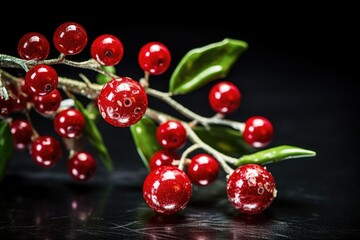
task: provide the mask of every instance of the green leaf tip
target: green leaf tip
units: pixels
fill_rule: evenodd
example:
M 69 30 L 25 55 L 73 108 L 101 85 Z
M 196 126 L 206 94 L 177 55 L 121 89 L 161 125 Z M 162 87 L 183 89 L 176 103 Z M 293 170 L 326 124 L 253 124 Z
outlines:
M 169 86 L 169 92 L 176 94 L 183 94 L 191 92 L 214 80 L 226 77 L 231 69 L 231 68 L 241 54 L 248 48 L 248 44 L 244 41 L 230 38 L 226 38 L 221 41 L 209 44 L 205 46 L 197 48 L 191 50 L 183 57 L 171 76 Z
M 279 146 L 263 150 L 257 152 L 252 154 L 242 156 L 236 163 L 235 165 L 239 166 L 244 164 L 253 163 L 262 164 L 266 164 L 275 162 L 279 162 L 287 159 L 307 157 L 311 157 L 316 156 L 316 152 L 314 151 L 298 147 L 289 145 L 282 145 L 280 146 Z

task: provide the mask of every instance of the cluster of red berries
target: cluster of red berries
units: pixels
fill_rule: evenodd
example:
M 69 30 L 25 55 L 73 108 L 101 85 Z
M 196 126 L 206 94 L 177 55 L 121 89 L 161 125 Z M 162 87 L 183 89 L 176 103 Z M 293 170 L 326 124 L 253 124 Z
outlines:
M 178 151 L 184 147 L 188 138 L 186 130 L 180 121 L 174 119 L 159 124 L 156 134 L 157 142 L 163 148 L 152 156 L 149 163 L 150 171 L 143 184 L 143 196 L 148 206 L 160 213 L 167 214 L 173 214 L 185 208 L 190 199 L 192 192 L 192 184 L 202 187 L 206 187 L 218 178 L 220 170 L 219 161 L 211 155 L 206 153 L 200 153 L 193 156 L 186 162 L 184 170 L 175 166 L 174 161 L 180 159 Z M 29 105 L 41 114 L 52 117 L 55 131 L 60 138 L 75 139 L 82 137 L 85 126 L 85 119 L 81 112 L 74 108 L 60 108 L 62 96 L 58 89 L 58 75 L 54 68 L 45 64 L 36 64 L 27 71 L 20 88 L 13 90 L 9 99 L 0 98 L 1 107 L 0 112 L 2 117 L 6 117 L 13 112 L 27 110 Z M 104 85 L 97 98 L 97 104 L 100 114 L 105 121 L 115 127 L 127 127 L 139 122 L 148 108 L 148 99 L 145 89 L 136 81 L 128 77 L 118 77 L 111 80 Z M 265 167 L 255 164 L 247 164 L 237 168 L 228 176 L 227 191 L 229 202 L 242 212 L 249 214 L 256 214 L 261 212 L 269 206 L 276 195 L 275 183 L 271 174 Z M 11 131 L 13 135 L 16 149 L 22 150 L 29 148 L 31 156 L 35 163 L 44 167 L 54 166 L 62 157 L 61 144 L 57 139 L 51 136 L 37 136 L 28 120 L 14 118 L 11 122 Z M 57 51 L 64 56 L 78 54 L 84 49 L 88 41 L 87 33 L 80 24 L 73 22 L 66 22 L 58 27 L 53 36 L 53 43 Z M 171 61 L 171 56 L 167 47 L 159 42 L 149 42 L 140 49 L 138 57 L 138 62 L 141 69 L 150 75 L 161 75 L 169 68 Z M 227 81 L 223 81 L 214 85 L 209 92 L 208 99 L 210 106 L 216 113 L 224 115 L 233 113 L 239 108 L 241 101 L 241 93 L 236 85 Z M 118 64 L 122 58 L 124 52 L 122 43 L 115 35 L 105 34 L 96 38 L 91 45 L 91 57 L 104 66 L 112 66 Z M 246 120 L 242 138 L 252 147 L 259 148 L 266 146 L 271 142 L 273 135 L 273 128 L 271 122 L 263 116 L 254 116 Z M 45 36 L 35 31 L 24 35 L 20 40 L 18 46 L 19 57 L 26 60 L 41 61 L 49 57 L 50 45 Z M 75 179 L 83 181 L 91 178 L 96 170 L 96 160 L 89 152 L 79 151 L 72 154 L 68 160 L 68 172 Z

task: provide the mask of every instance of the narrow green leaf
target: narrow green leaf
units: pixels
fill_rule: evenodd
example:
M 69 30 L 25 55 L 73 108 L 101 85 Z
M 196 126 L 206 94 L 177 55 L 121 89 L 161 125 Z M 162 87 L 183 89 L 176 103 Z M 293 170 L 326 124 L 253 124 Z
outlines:
M 231 68 L 241 54 L 248 48 L 248 44 L 244 41 L 227 38 L 222 41 L 210 44 L 203 47 L 190 50 L 182 59 L 175 69 L 170 79 L 169 92 L 176 94 L 185 94 L 197 89 L 211 81 L 226 77 L 228 74 Z
M 12 156 L 13 152 L 13 138 L 10 129 L 9 123 L 5 120 L 1 120 L 0 123 L 0 181 L 3 179 L 6 173 L 7 167 Z
M 95 102 L 89 102 L 91 103 L 87 104 L 86 108 L 88 115 L 91 120 L 96 121 L 98 120 L 100 115 L 99 111 L 97 107 L 94 103 Z
M 130 128 L 138 153 L 142 160 L 146 168 L 149 170 L 149 161 L 153 154 L 157 151 L 161 149 L 161 147 L 158 143 L 156 138 L 156 134 L 157 124 L 150 118 L 146 116 L 143 116 L 142 119 L 133 125 L 130 126 Z
M 301 148 L 294 146 L 284 145 L 280 145 L 282 146 L 279 146 L 263 150 L 257 152 L 249 155 L 245 155 L 241 157 L 235 165 L 239 166 L 245 164 L 252 163 L 261 164 L 265 164 L 274 162 L 278 162 L 284 160 L 293 158 L 310 157 L 315 156 L 316 152 L 302 148 Z
M 99 155 L 105 167 L 110 171 L 114 170 L 113 162 L 104 143 L 102 136 L 95 123 L 91 118 L 88 112 L 80 101 L 75 99 L 75 105 L 78 110 L 81 111 L 85 118 L 86 123 L 85 128 L 85 134 L 86 134 L 90 144 L 92 145 Z
M 243 139 L 239 131 L 227 127 L 219 126 L 213 126 L 209 129 L 202 127 L 198 126 L 194 128 L 195 133 L 206 143 L 217 150 L 227 155 L 234 157 L 239 157 L 245 154 L 254 152 L 254 149 L 247 144 Z
M 97 83 L 101 85 L 103 85 L 108 82 L 113 78 L 111 77 L 110 77 L 101 73 L 98 73 L 95 78 Z M 116 68 L 113 66 L 102 66 L 102 69 L 106 72 L 114 74 L 116 74 Z

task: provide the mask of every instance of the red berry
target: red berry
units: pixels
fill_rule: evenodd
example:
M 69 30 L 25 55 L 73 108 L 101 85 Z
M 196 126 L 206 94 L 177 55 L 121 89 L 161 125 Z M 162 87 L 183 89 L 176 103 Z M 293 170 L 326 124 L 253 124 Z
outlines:
M 235 84 L 232 83 L 227 81 L 223 81 L 216 84 L 212 87 L 209 93 L 208 97 L 210 106 L 214 111 L 219 113 L 228 114 L 233 112 L 237 110 L 240 104 L 241 100 L 241 94 L 238 88 Z
M 275 187 L 275 182 L 273 177 L 269 171 L 264 167 L 260 165 L 254 164 L 247 164 L 239 167 L 232 173 L 228 179 L 226 189 L 227 187 L 227 192 L 228 198 L 232 205 L 242 213 L 251 214 L 256 214 L 260 213 L 269 207 L 273 201 L 276 196 L 277 191 Z
M 85 47 L 87 43 L 88 39 L 86 30 L 83 27 L 83 26 L 75 22 L 66 22 L 62 24 L 61 24 L 56 30 L 53 36 L 53 42 L 56 49 L 61 53 L 65 55 L 74 55 L 81 52 Z
M 173 159 L 174 160 L 178 159 L 179 161 L 180 157 L 176 152 L 167 150 L 168 149 L 162 149 L 154 153 L 149 161 L 149 166 L 151 171 L 161 166 L 172 166 Z
M 82 151 L 74 154 L 67 162 L 67 166 L 68 172 L 73 179 L 80 181 L 86 181 L 90 179 L 94 174 L 96 170 L 96 162 L 92 155 L 91 154 L 87 152 Z
M 2 96 L 0 96 L 0 116 L 4 117 L 8 117 L 13 111 L 16 105 L 17 101 L 17 99 L 12 96 L 9 96 L 9 98 L 5 100 L 6 99 Z
M 169 68 L 171 61 L 171 56 L 169 51 L 167 47 L 163 44 L 159 42 L 149 42 L 142 47 L 138 55 L 138 62 L 143 71 L 145 71 L 152 75 L 159 75 L 163 73 Z
M 123 56 L 124 51 L 123 50 L 123 45 L 121 41 L 116 37 L 112 35 L 106 34 L 100 36 L 95 39 L 91 46 L 91 54 L 92 58 L 96 60 L 101 64 L 107 66 L 111 66 L 115 65 L 119 63 Z
M 10 127 L 13 138 L 14 144 L 15 149 L 19 150 L 23 150 L 29 147 L 30 144 L 32 140 L 33 133 L 32 128 L 30 124 L 27 120 L 18 119 L 16 120 L 11 121 Z
M 83 115 L 79 110 L 72 108 L 68 108 L 60 111 L 56 114 L 53 121 L 54 121 L 54 126 L 55 130 L 59 135 L 60 136 L 66 138 L 77 138 L 83 133 L 85 125 L 85 119 Z
M 243 137 L 246 142 L 252 146 L 258 148 L 267 146 L 271 141 L 273 137 L 273 127 L 271 123 L 267 118 L 260 116 L 253 116 L 246 120 L 245 124 L 245 128 L 243 133 Z
M 18 43 L 18 47 L 17 48 L 19 56 L 23 59 L 30 60 L 44 60 L 48 57 L 50 50 L 50 46 L 48 41 L 46 37 L 43 35 L 39 33 L 35 32 L 31 32 L 22 36 Z
M 187 167 L 187 172 L 186 172 L 192 182 L 193 183 L 199 186 L 206 186 L 210 184 L 216 180 L 219 174 L 220 168 L 218 161 L 215 158 L 208 154 L 201 153 L 196 155 L 191 158 L 191 162 Z
M 55 165 L 60 159 L 62 155 L 61 148 L 61 146 L 58 140 L 51 136 L 38 136 L 32 143 L 30 149 L 31 156 L 34 162 L 39 165 L 45 167 L 51 167 Z
M 37 96 L 39 95 L 34 96 L 33 102 L 35 110 L 40 113 L 47 115 L 51 115 L 57 111 L 61 103 L 62 99 L 62 97 L 58 89 L 54 89 L 52 92 L 46 95 L 42 96 Z
M 116 127 L 127 127 L 134 124 L 140 120 L 144 115 L 148 105 L 148 98 L 146 93 L 142 86 L 136 81 L 128 77 L 122 77 L 113 79 L 105 84 L 99 94 L 98 99 L 98 105 L 101 115 L 105 121 L 112 125 Z
M 190 180 L 186 174 L 181 170 L 174 166 L 161 166 L 148 174 L 144 181 L 143 186 L 143 197 L 148 206 L 157 212 L 167 215 L 174 214 L 185 208 L 190 199 L 192 192 L 192 185 Z
M 175 150 L 182 148 L 185 144 L 187 139 L 187 134 L 186 130 L 183 125 L 179 121 L 175 120 L 168 120 L 168 121 L 161 123 L 158 127 L 156 133 L 156 137 L 158 142 L 164 149 Z
M 26 85 L 28 86 L 28 90 L 34 95 L 44 95 L 48 94 L 57 88 L 58 81 L 58 77 L 57 73 L 54 68 L 48 65 L 43 64 L 39 64 L 29 69 L 25 76 Z

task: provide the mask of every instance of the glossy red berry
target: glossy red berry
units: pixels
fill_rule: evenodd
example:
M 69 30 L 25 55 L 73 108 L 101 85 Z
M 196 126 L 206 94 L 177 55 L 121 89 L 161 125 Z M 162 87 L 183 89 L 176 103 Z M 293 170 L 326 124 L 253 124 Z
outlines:
M 34 95 L 44 95 L 48 94 L 57 88 L 58 81 L 58 77 L 57 73 L 54 68 L 48 65 L 43 64 L 39 64 L 29 69 L 25 76 L 26 85 L 28 86 L 28 90 Z
M 190 180 L 186 174 L 181 170 L 174 166 L 162 166 L 149 173 L 145 179 L 143 185 L 143 197 L 148 206 L 157 212 L 167 215 L 174 214 L 185 208 L 189 201 L 192 194 L 192 185 Z
M 61 103 L 62 99 L 61 93 L 60 93 L 58 89 L 54 89 L 52 92 L 46 95 L 42 96 L 37 96 L 39 95 L 34 96 L 33 103 L 34 109 L 38 112 L 42 114 L 49 115 L 54 114 L 58 109 Z
M 94 174 L 96 170 L 96 162 L 94 158 L 91 154 L 87 152 L 82 151 L 80 152 L 76 152 L 72 157 L 68 159 L 67 164 L 67 169 L 70 176 L 74 179 L 80 181 L 86 181 L 90 179 Z
M 124 53 L 123 46 L 122 42 L 115 36 L 108 34 L 103 34 L 105 35 L 98 36 L 93 42 L 91 46 L 91 54 L 92 58 L 99 62 L 101 64 L 105 66 L 112 66 L 118 64 L 122 58 Z
M 198 154 L 197 154 L 191 158 L 191 162 L 190 163 L 187 167 L 187 171 L 186 172 L 193 184 L 195 184 L 199 186 L 206 186 L 210 184 L 216 180 L 219 174 L 220 168 L 218 161 L 212 156 L 208 154 L 202 153 Z
M 271 141 L 273 137 L 273 128 L 272 124 L 267 118 L 260 116 L 253 116 L 246 120 L 245 124 L 245 128 L 243 133 L 243 137 L 246 142 L 252 146 L 258 148 L 267 146 Z
M 61 53 L 65 55 L 74 55 L 80 53 L 85 47 L 87 43 L 88 39 L 87 33 L 83 26 L 78 23 L 74 22 L 65 22 L 59 26 L 55 31 L 53 38 L 53 42 L 56 49 Z
M 158 143 L 165 149 L 172 150 L 176 150 L 181 148 L 185 145 L 187 138 L 187 134 L 186 130 L 182 124 L 182 123 L 176 120 L 169 120 L 167 121 L 162 123 L 157 127 L 156 136 Z
M 228 198 L 231 204 L 242 213 L 251 214 L 257 214 L 262 212 L 270 206 L 276 196 L 277 192 L 274 179 L 271 173 L 264 167 L 260 165 L 254 164 L 248 164 L 239 167 L 232 173 L 228 179 L 226 188 Z
M 10 127 L 12 136 L 13 136 L 14 146 L 16 150 L 22 150 L 27 149 L 32 141 L 33 132 L 30 123 L 26 120 L 21 119 L 18 119 L 11 121 Z
M 169 68 L 171 61 L 171 57 L 170 52 L 166 46 L 162 43 L 158 42 L 150 42 L 146 44 L 140 49 L 138 56 L 138 62 L 143 71 L 145 71 L 152 75 L 159 75 L 163 73 Z
M 98 103 L 99 111 L 104 120 L 110 124 L 116 127 L 127 127 L 132 125 L 139 121 L 144 115 L 148 105 L 148 100 L 147 95 L 145 91 L 141 85 L 136 81 L 128 77 L 121 77 L 112 80 L 106 83 L 103 87 L 99 94 L 98 99 Z
M 68 108 L 60 111 L 56 114 L 53 121 L 55 130 L 59 135 L 60 136 L 66 138 L 76 138 L 80 136 L 83 132 L 85 127 L 85 119 L 83 115 L 79 110 L 72 108 Z
M 174 151 L 170 151 L 166 149 L 163 149 L 159 150 L 153 154 L 149 161 L 149 166 L 151 171 L 161 166 L 172 166 L 173 159 L 174 160 L 179 160 L 180 158 L 180 156 Z
M 211 89 L 208 96 L 209 103 L 212 109 L 216 112 L 224 114 L 228 114 L 233 112 L 237 110 L 240 105 L 241 99 L 241 93 L 237 86 L 234 84 L 225 80 L 214 85 Z
M 28 60 L 44 60 L 48 57 L 50 50 L 50 45 L 46 37 L 43 35 L 39 33 L 35 32 L 29 32 L 21 37 L 21 39 L 19 40 L 17 48 L 20 58 Z
M 38 136 L 32 143 L 30 149 L 31 156 L 34 162 L 39 165 L 45 167 L 51 167 L 55 165 L 61 158 L 62 155 L 61 146 L 58 140 L 51 136 Z

